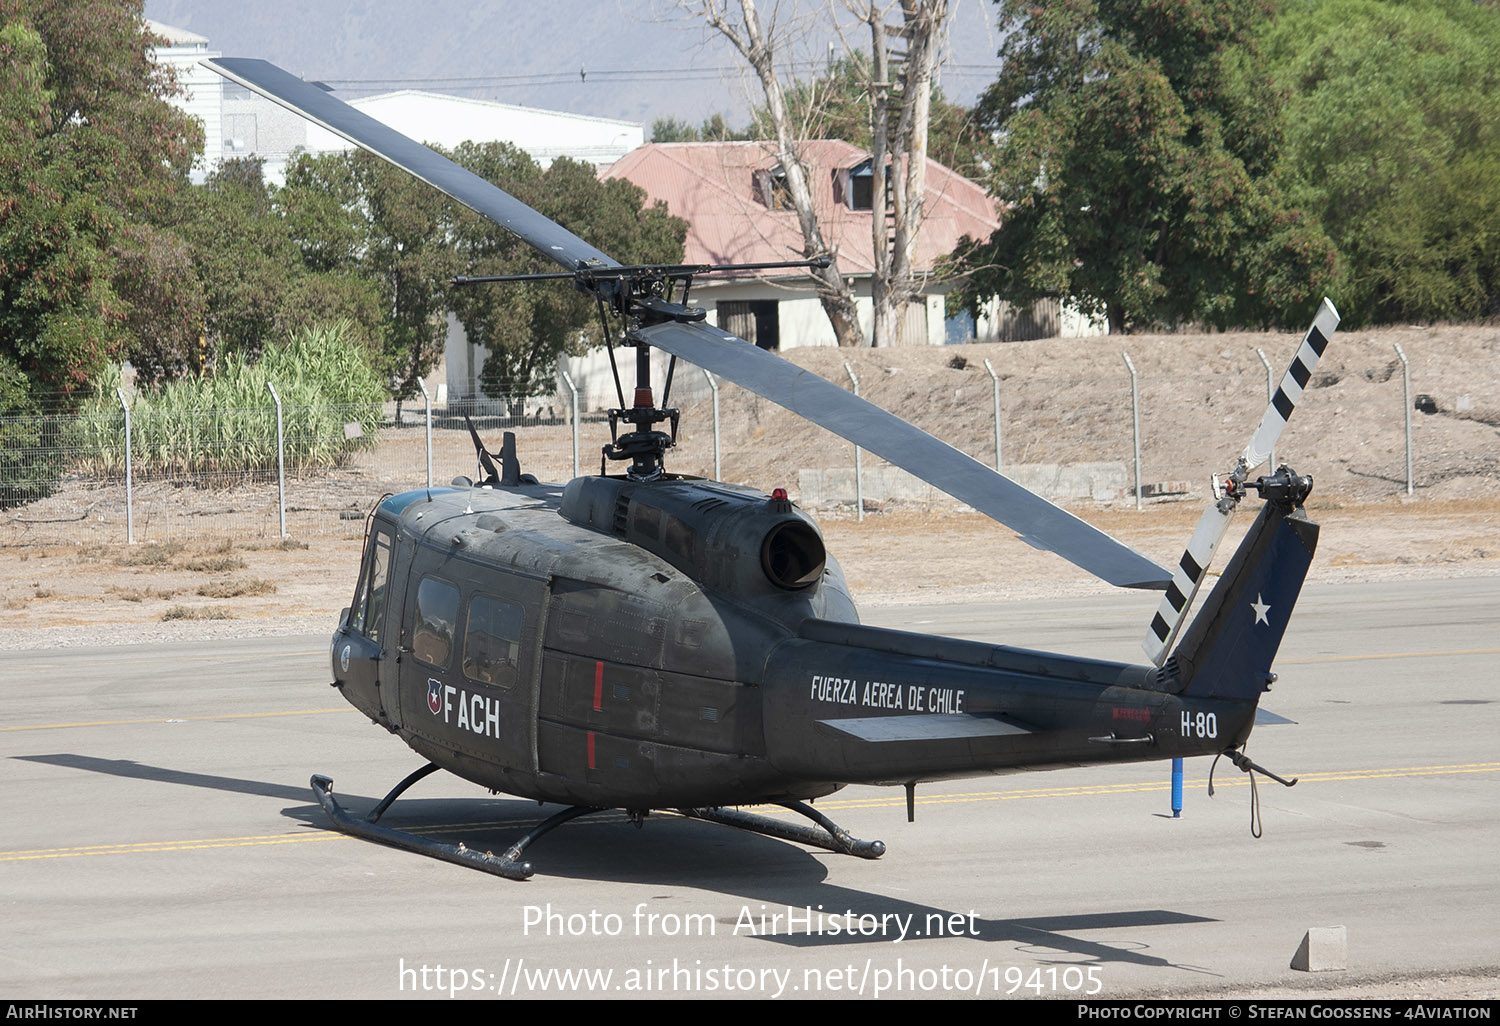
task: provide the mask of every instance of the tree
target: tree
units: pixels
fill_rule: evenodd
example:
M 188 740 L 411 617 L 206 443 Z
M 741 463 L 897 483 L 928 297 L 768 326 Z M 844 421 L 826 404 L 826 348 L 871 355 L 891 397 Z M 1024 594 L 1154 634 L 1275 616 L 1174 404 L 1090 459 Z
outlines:
M 452 242 L 457 208 L 432 187 L 361 149 L 347 153 L 301 158 L 288 167 L 286 186 L 277 199 L 287 209 L 292 240 L 301 249 L 305 260 L 316 269 L 350 271 L 376 284 L 387 318 L 375 364 L 390 383 L 392 395 L 399 401 L 419 395 L 419 383 L 441 360 L 447 333 L 448 281 L 463 268 Z
M 1457 0 L 1419 0 L 1401 4 L 1363 0 L 1322 0 L 1289 8 L 1265 33 L 1265 48 L 1272 71 L 1291 94 L 1285 111 L 1286 163 L 1294 198 L 1320 220 L 1342 256 L 1336 290 L 1346 323 L 1474 318 L 1500 312 L 1500 9 Z
M 451 201 L 431 187 L 363 151 L 301 159 L 288 168 L 287 185 L 275 198 L 307 266 L 322 274 L 356 278 L 374 288 L 386 312 L 382 364 L 398 400 L 411 397 L 444 353 L 448 311 L 453 311 L 472 343 L 489 350 L 480 378 L 488 395 L 525 395 L 545 387 L 559 353 L 576 351 L 584 344 L 597 312 L 582 294 L 558 283 L 451 286 L 453 276 L 555 271 L 555 265 L 496 224 Z M 687 226 L 661 206 L 643 207 L 644 192 L 625 181 L 600 182 L 593 166 L 561 158 L 544 171 L 525 152 L 505 143 L 462 144 L 450 157 L 624 262 L 679 262 Z
M 24 375 L 31 388 L 71 397 L 128 350 L 133 303 L 156 304 L 178 288 L 174 280 L 133 269 L 116 276 L 115 257 L 122 253 L 168 254 L 172 249 L 155 232 L 185 182 L 192 156 L 202 146 L 199 127 L 167 101 L 174 89 L 168 74 L 151 61 L 140 0 L 0 0 L 0 364 Z M 187 281 L 167 305 L 192 305 L 192 283 Z
M 1111 332 L 1199 318 L 1217 326 L 1303 323 L 1332 272 L 1335 252 L 1315 224 L 1288 204 L 1277 176 L 1279 96 L 1260 67 L 1254 35 L 1271 15 L 1269 0 L 1096 0 L 1044 5 L 1022 0 L 1001 0 L 1002 71 L 977 108 L 979 123 L 998 136 L 990 188 L 1005 203 L 1004 224 L 989 240 L 966 240 L 956 255 L 959 268 L 969 275 L 960 294 L 971 305 L 990 295 L 1025 305 L 1044 297 L 1071 297 L 1086 313 L 1107 316 Z
M 669 214 L 663 205 L 644 206 L 644 191 L 624 180 L 600 181 L 593 166 L 561 158 L 542 171 L 528 155 L 507 143 L 462 144 L 453 155 L 459 163 L 496 184 L 625 264 L 680 262 L 687 224 Z M 604 340 L 597 338 L 595 304 L 584 294 L 556 282 L 490 284 L 457 288 L 449 292 L 450 305 L 471 342 L 489 350 L 480 376 L 485 394 L 520 399 L 547 389 L 559 354 L 579 352 Z M 456 235 L 460 255 L 469 274 L 515 274 L 556 270 L 552 262 L 489 220 L 466 210 L 459 213 Z
M 925 201 L 925 166 L 933 74 L 938 60 L 938 41 L 948 13 L 947 0 L 900 0 L 899 5 L 850 1 L 850 11 L 869 29 L 874 57 L 870 75 L 865 85 L 873 167 L 889 169 L 887 174 L 876 173 L 872 235 L 876 265 L 871 282 L 875 309 L 872 343 L 880 346 L 896 340 L 906 305 L 919 288 L 910 259 Z M 852 293 L 821 233 L 813 205 L 808 173 L 798 154 L 800 140 L 809 136 L 776 69 L 779 48 L 788 41 L 777 37 L 775 24 L 765 27 L 753 0 L 741 0 L 738 21 L 727 12 L 727 0 L 698 0 L 692 6 L 716 30 L 728 40 L 754 70 L 766 97 L 763 117 L 773 138 L 785 185 L 803 235 L 805 256 L 832 256 L 830 266 L 815 273 L 819 297 L 841 346 L 863 345 L 864 339 Z M 899 36 L 906 49 L 899 73 L 892 70 L 886 36 Z M 900 9 L 900 24 L 887 24 L 893 9 Z M 882 211 L 888 212 L 893 230 L 888 234 Z M 809 102 L 803 114 L 815 108 Z
M 947 0 L 901 0 L 902 25 L 894 32 L 885 24 L 886 12 L 870 2 L 861 12 L 871 34 L 873 61 L 871 81 L 871 151 L 876 183 L 884 186 L 885 203 L 875 205 L 875 211 L 887 210 L 887 218 L 872 217 L 872 248 L 875 264 L 871 287 L 874 316 L 872 344 L 879 346 L 898 339 L 906 308 L 919 292 L 918 272 L 911 259 L 925 208 L 927 150 L 933 76 L 937 67 L 940 32 L 947 15 Z M 897 36 L 906 47 L 899 92 L 891 91 L 891 54 L 886 44 L 886 34 Z
M 185 205 L 178 231 L 192 243 L 194 264 L 206 298 L 205 328 L 212 351 L 222 355 L 239 353 L 253 360 L 274 337 L 275 314 L 289 284 L 300 274 L 302 262 L 298 251 L 273 206 L 272 192 L 262 180 L 260 159 L 222 161 L 201 186 L 193 189 Z
M 199 280 L 199 251 L 179 233 L 150 225 L 138 225 L 127 228 L 112 247 L 112 280 L 118 291 L 131 297 L 122 326 L 128 335 L 125 352 L 140 384 L 154 384 L 193 371 L 203 372 L 206 360 L 199 343 L 205 334 L 210 299 Z
M 787 108 L 801 138 L 839 139 L 866 150 L 872 149 L 871 89 L 875 78 L 873 59 L 858 47 L 833 61 L 824 75 L 792 84 L 786 93 Z M 931 89 L 927 152 L 934 160 L 967 177 L 980 173 L 984 151 L 969 109 L 947 101 L 936 84 Z M 774 130 L 765 106 L 751 110 L 751 130 L 757 138 L 774 138 Z M 897 76 L 902 64 L 887 61 L 887 91 L 899 95 L 902 84 Z
M 655 143 L 694 142 L 706 141 L 715 142 L 745 140 L 751 137 L 748 132 L 731 129 L 721 114 L 715 114 L 705 120 L 700 127 L 695 127 L 676 117 L 658 118 L 653 121 L 650 142 Z

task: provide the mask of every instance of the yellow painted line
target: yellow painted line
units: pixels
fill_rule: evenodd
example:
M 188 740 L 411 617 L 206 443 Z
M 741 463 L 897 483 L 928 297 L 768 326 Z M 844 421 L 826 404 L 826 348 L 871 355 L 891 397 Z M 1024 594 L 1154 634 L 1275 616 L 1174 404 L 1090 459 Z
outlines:
M 357 712 L 351 705 L 332 708 L 237 714 L 226 714 L 207 716 L 73 722 L 20 726 L 0 727 L 0 732 L 8 732 L 67 728 L 170 723 L 231 720 Z
M 1500 653 L 1500 648 L 1482 648 L 1480 649 L 1427 651 L 1421 652 L 1386 653 L 1339 656 L 1315 657 L 1299 659 L 1281 659 L 1276 661 L 1276 665 L 1322 663 L 1352 661 L 1433 657 L 1442 656 L 1455 656 Z
M 167 841 L 129 842 L 115 844 L 53 849 L 20 850 L 0 855 L 0 861 L 18 861 L 34 859 L 77 857 L 82 856 L 181 851 L 225 847 L 244 847 L 337 839 L 346 836 L 338 833 L 314 833 L 310 834 L 268 835 L 241 837 L 200 839 L 171 842 Z
M 1144 792 L 1161 792 L 1170 790 L 1170 781 L 1107 785 L 931 795 L 917 798 L 916 804 L 942 804 L 1044 798 L 1099 796 Z M 1299 783 L 1314 783 L 1377 779 L 1500 772 L 1500 762 L 1347 771 L 1332 771 L 1297 775 Z M 822 811 L 905 806 L 905 798 L 903 794 L 898 797 L 820 801 L 814 806 Z M 1222 772 L 1216 775 L 1215 788 L 1247 786 L 1249 781 L 1239 776 L 1227 778 Z M 1207 777 L 1185 779 L 1184 788 L 1206 786 Z
M 115 855 L 192 851 L 206 849 L 251 847 L 353 839 L 346 835 L 329 830 L 322 832 L 166 841 L 128 842 L 116 844 L 0 852 L 0 862 Z M 1029 799 L 1078 797 L 1170 791 L 1169 782 L 1161 782 L 940 794 L 917 799 L 917 804 L 926 806 Z M 1308 773 L 1298 776 L 1300 784 L 1500 772 L 1500 762 Z M 481 822 L 455 822 L 410 828 L 411 833 L 428 834 L 457 829 L 473 832 L 492 829 L 523 830 L 536 826 L 545 818 L 539 815 L 528 819 Z M 905 808 L 905 796 L 898 793 L 895 797 L 816 802 L 815 808 L 823 812 L 881 808 Z M 751 806 L 758 815 L 794 815 L 793 811 L 777 806 Z M 589 818 L 589 822 L 626 822 L 626 813 L 616 811 Z M 1250 781 L 1236 778 L 1216 781 L 1215 789 L 1247 786 Z M 1185 780 L 1185 788 L 1206 785 L 1206 777 Z M 657 810 L 656 815 L 679 815 L 671 810 Z

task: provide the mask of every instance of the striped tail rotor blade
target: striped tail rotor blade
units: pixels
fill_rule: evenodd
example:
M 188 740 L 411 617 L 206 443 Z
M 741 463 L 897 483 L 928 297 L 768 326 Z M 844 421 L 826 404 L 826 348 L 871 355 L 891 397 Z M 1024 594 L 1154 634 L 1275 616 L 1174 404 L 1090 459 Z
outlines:
M 1157 667 L 1161 666 L 1183 623 L 1235 511 L 1234 503 L 1226 502 L 1227 509 L 1221 509 L 1219 502 L 1212 505 L 1204 512 L 1174 573 L 1142 644 L 1143 649 Z
M 1316 316 L 1242 457 L 1247 471 L 1258 466 L 1269 457 L 1330 339 L 1338 327 L 1340 316 L 1331 301 L 1325 297 Z

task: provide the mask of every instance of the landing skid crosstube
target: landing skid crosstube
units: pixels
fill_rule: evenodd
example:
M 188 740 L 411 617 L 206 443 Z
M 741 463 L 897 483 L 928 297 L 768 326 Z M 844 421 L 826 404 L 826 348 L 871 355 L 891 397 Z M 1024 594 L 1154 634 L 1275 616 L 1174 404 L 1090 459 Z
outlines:
M 437 841 L 406 831 L 380 826 L 377 821 L 402 793 L 440 767 L 430 763 L 404 778 L 366 817 L 355 817 L 344 810 L 333 796 L 331 778 L 314 774 L 310 783 L 321 805 L 339 831 L 360 838 L 510 879 L 525 880 L 534 874 L 533 865 L 520 857 L 538 839 L 567 822 L 589 814 L 611 810 L 598 807 L 572 806 L 552 815 L 499 855 L 458 844 Z M 675 810 L 684 817 L 716 823 L 841 854 L 870 859 L 880 858 L 885 852 L 884 842 L 860 840 L 803 802 L 787 801 L 778 804 L 813 821 L 810 826 L 783 823 L 770 817 L 723 808 L 683 808 Z M 627 810 L 632 821 L 639 827 L 648 813 L 643 810 Z

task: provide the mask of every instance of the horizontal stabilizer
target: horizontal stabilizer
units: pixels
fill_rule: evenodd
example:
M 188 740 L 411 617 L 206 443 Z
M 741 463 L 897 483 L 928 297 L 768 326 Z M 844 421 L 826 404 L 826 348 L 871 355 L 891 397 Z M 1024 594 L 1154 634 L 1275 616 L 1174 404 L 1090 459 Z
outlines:
M 1257 708 L 1254 724 L 1258 726 L 1269 725 L 1294 725 L 1298 722 L 1268 711 L 1262 708 Z
M 866 717 L 818 721 L 819 726 L 863 741 L 875 743 L 914 741 L 958 740 L 1027 735 L 1037 731 L 1014 723 L 993 718 L 958 714 L 934 713 L 892 716 Z

